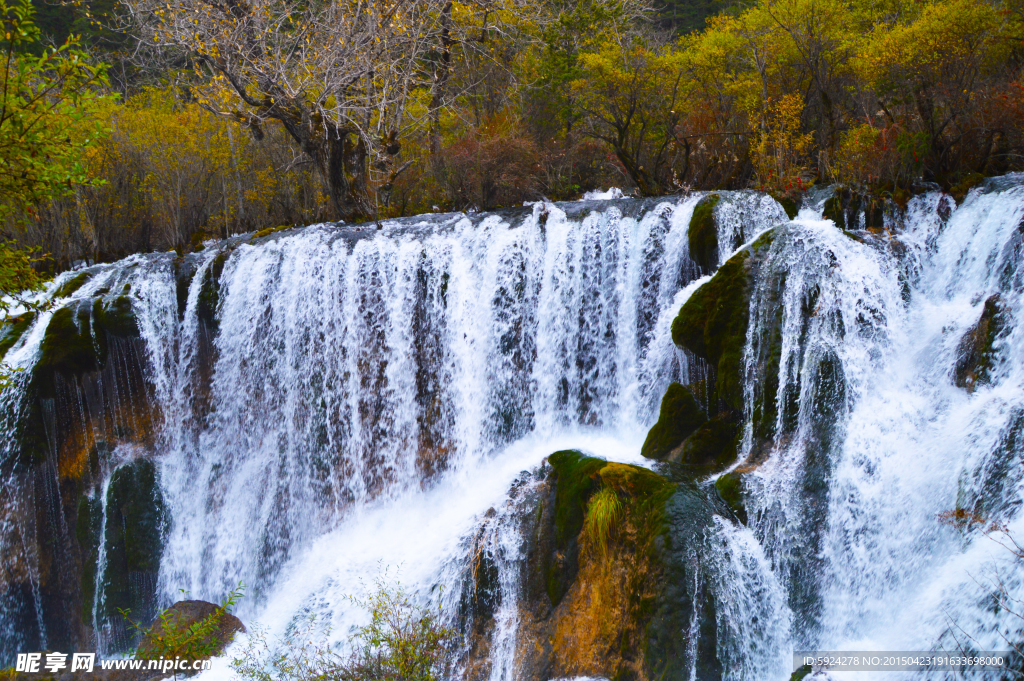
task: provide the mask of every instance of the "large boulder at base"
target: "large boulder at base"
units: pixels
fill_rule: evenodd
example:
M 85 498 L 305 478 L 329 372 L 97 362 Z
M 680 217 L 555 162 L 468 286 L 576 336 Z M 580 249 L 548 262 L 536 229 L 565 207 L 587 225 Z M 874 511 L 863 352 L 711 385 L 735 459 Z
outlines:
M 220 606 L 205 601 L 195 600 L 188 600 L 175 603 L 161 613 L 140 643 L 137 654 L 141 658 L 177 656 L 183 653 L 167 649 L 167 642 L 173 640 L 173 632 L 181 632 L 198 623 L 205 622 L 215 623 L 215 627 L 210 634 L 202 639 L 200 643 L 211 648 L 211 654 L 198 656 L 197 659 L 204 659 L 221 654 L 233 639 L 236 632 L 245 632 L 246 628 L 240 620 Z

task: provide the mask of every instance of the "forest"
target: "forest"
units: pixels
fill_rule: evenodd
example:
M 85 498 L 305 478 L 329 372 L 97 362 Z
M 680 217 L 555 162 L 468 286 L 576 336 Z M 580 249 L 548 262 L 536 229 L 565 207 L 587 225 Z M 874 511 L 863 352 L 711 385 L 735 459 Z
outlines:
M 955 195 L 983 178 L 1022 168 L 1024 4 L 1017 0 L 760 0 L 730 4 L 697 0 L 347 0 L 339 3 L 271 0 L 0 0 L 4 66 L 0 126 L 0 285 L 8 294 L 39 285 L 40 277 L 85 262 L 108 262 L 139 251 L 196 249 L 208 238 L 324 221 L 354 222 L 431 212 L 485 210 L 540 199 L 571 200 L 591 190 L 617 185 L 641 197 L 703 189 L 755 188 L 793 199 L 814 184 L 846 183 L 905 203 L 914 192 L 937 185 Z

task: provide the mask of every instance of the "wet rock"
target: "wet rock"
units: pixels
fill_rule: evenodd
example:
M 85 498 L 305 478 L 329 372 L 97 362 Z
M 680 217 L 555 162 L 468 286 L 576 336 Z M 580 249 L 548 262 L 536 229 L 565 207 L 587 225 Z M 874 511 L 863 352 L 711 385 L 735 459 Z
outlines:
M 92 277 L 92 273 L 88 272 L 82 272 L 70 279 L 57 288 L 53 295 L 53 299 L 61 298 L 70 296 L 81 287 Z
M 710 194 L 702 199 L 695 207 L 688 228 L 689 251 L 691 259 L 701 267 L 704 272 L 712 272 L 718 264 L 719 256 L 719 248 L 717 230 L 713 211 L 720 201 L 720 196 L 716 194 Z
M 525 678 L 554 678 L 586 675 L 618 679 L 688 679 L 686 631 L 692 612 L 684 563 L 675 557 L 667 507 L 678 488 L 666 478 L 646 469 L 587 457 L 575 450 L 552 453 L 533 488 L 534 510 L 522 513 L 524 548 L 521 616 L 515 656 L 518 671 Z M 472 655 L 467 663 L 468 679 L 487 679 L 488 667 Z
M 167 518 L 154 464 L 146 460 L 138 460 L 120 467 L 113 475 L 107 491 L 105 527 L 106 563 L 100 580 L 104 592 L 103 611 L 96 614 L 99 620 L 108 622 L 112 629 L 114 643 L 125 650 L 134 644 L 135 632 L 128 626 L 121 614 L 121 610 L 130 611 L 132 621 L 149 622 L 156 614 L 156 583 L 163 546 Z
M 32 325 L 35 320 L 36 316 L 35 312 L 30 311 L 13 318 L 6 318 L 0 329 L 0 360 L 2 360 L 6 354 L 20 339 L 24 334 Z
M 650 430 L 641 451 L 642 455 L 648 458 L 657 459 L 663 458 L 679 445 L 708 419 L 690 390 L 678 383 L 671 383 L 662 399 L 658 421 Z
M 859 191 L 843 185 L 839 185 L 834 188 L 833 195 L 824 203 L 823 217 L 834 222 L 837 227 L 844 230 L 853 230 L 861 228 L 861 217 L 863 216 L 863 227 L 870 230 L 883 228 L 885 215 L 888 202 L 883 197 Z
M 727 412 L 718 415 L 704 423 L 680 444 L 669 453 L 665 460 L 674 463 L 681 464 L 696 475 L 703 475 L 719 471 L 727 467 L 736 460 L 742 424 L 736 414 Z
M 988 384 L 997 356 L 993 346 L 1006 327 L 1006 306 L 1000 294 L 996 294 L 986 299 L 980 320 L 965 334 L 959 345 L 957 353 L 958 358 L 954 370 L 954 383 L 972 393 L 978 385 Z
M 744 477 L 755 468 L 751 466 L 742 466 L 719 477 L 715 482 L 715 488 L 721 498 L 741 522 L 746 524 L 748 519 L 744 499 Z
M 715 387 L 711 404 L 725 410 L 743 411 L 742 363 L 749 315 L 750 287 L 749 265 L 750 251 L 745 248 L 720 267 L 711 280 L 695 291 L 682 307 L 672 325 L 672 337 L 674 342 L 709 362 L 715 370 Z

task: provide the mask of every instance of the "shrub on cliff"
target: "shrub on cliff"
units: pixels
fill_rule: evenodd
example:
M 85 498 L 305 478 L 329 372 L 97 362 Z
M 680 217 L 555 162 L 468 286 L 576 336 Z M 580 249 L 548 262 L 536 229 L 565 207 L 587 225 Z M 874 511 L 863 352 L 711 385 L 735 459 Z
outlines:
M 370 623 L 356 629 L 349 639 L 349 656 L 334 653 L 328 641 L 329 632 L 319 628 L 313 616 L 302 627 L 297 627 L 272 650 L 263 631 L 255 627 L 242 657 L 234 660 L 232 665 L 242 678 L 254 681 L 316 681 L 323 679 L 343 681 L 437 681 L 447 677 L 451 667 L 451 652 L 455 645 L 456 631 L 442 624 L 440 609 L 415 603 L 412 596 L 399 584 L 389 584 L 381 579 L 376 582 L 376 590 L 365 600 L 353 598 L 353 602 L 370 613 Z

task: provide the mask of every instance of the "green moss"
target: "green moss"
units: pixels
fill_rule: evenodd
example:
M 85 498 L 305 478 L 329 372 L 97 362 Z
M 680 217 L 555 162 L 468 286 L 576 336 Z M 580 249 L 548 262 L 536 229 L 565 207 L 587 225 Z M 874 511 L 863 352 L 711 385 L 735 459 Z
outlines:
M 950 187 L 950 193 L 958 204 L 963 202 L 970 190 L 979 184 L 984 181 L 985 177 L 982 173 L 972 172 L 964 176 L 954 185 Z
M 683 464 L 698 473 L 710 473 L 724 469 L 736 460 L 741 432 L 740 420 L 733 414 L 724 413 L 705 423 L 686 439 L 669 460 Z
M 769 229 L 759 236 L 751 245 L 751 252 L 760 253 L 770 248 L 777 235 L 776 229 Z
M 954 371 L 954 381 L 957 386 L 973 392 L 978 385 L 987 384 L 990 380 L 991 372 L 995 365 L 996 355 L 994 348 L 995 341 L 1002 335 L 1006 324 L 1005 304 L 1000 294 L 996 294 L 986 299 L 980 319 L 964 336 L 958 348 L 958 358 Z
M 695 207 L 690 221 L 688 230 L 689 250 L 691 259 L 707 272 L 713 271 L 718 264 L 719 250 L 716 226 L 714 216 L 714 210 L 720 200 L 720 196 L 716 194 L 711 194 L 701 199 Z
M 121 296 L 108 303 L 96 298 L 91 307 L 86 301 L 59 309 L 54 313 L 47 327 L 40 349 L 40 358 L 33 369 L 39 396 L 45 399 L 55 397 L 55 376 L 59 374 L 67 378 L 77 376 L 102 369 L 106 362 L 108 336 L 137 337 L 139 332 L 130 299 L 125 296 Z
M 132 306 L 131 299 L 126 296 L 122 295 L 109 302 L 99 299 L 94 302 L 93 309 L 93 318 L 96 331 L 102 330 L 116 336 L 125 337 L 136 337 L 140 333 Z
M 0 336 L 0 359 L 2 359 L 32 325 L 36 318 L 37 313 L 32 310 L 14 318 L 9 318 L 2 328 L 2 336 Z
M 270 227 L 260 230 L 256 232 L 252 235 L 251 240 L 259 239 L 275 232 L 282 231 L 280 230 L 290 229 L 293 225 L 281 225 L 274 227 Z
M 747 263 L 751 252 L 743 249 L 720 267 L 713 278 L 695 291 L 683 306 L 672 325 L 672 337 L 674 342 L 706 360 L 716 368 L 715 391 L 713 397 L 728 409 L 741 412 L 743 408 L 742 361 L 748 323 L 750 289 Z
M 790 196 L 773 194 L 771 195 L 783 208 L 790 220 L 794 219 L 797 215 L 799 211 L 799 206 L 796 200 Z
M 596 473 L 607 464 L 604 460 L 588 457 L 577 451 L 566 450 L 553 453 L 548 458 L 548 463 L 552 466 L 556 488 L 554 516 L 554 548 L 557 554 L 574 556 L 577 549 L 576 542 L 584 523 L 586 508 L 590 496 L 601 487 Z M 556 605 L 562 600 L 575 575 L 575 560 L 563 561 L 549 560 L 545 568 L 545 577 L 547 592 L 552 604 Z
M 81 587 L 83 603 L 82 619 L 85 624 L 92 626 L 93 608 L 95 597 L 96 575 L 102 516 L 102 506 L 99 498 L 93 498 L 83 495 L 80 499 L 77 511 L 76 524 L 76 537 L 82 557 L 82 568 Z
M 102 580 L 104 593 L 102 617 L 120 625 L 121 618 L 118 608 L 132 611 L 133 619 L 144 622 L 152 619 L 156 612 L 155 584 L 163 549 L 166 520 L 163 500 L 154 464 L 145 460 L 136 460 L 116 470 L 107 489 L 105 529 L 106 562 Z
M 101 337 L 95 344 L 91 331 L 89 307 L 83 306 L 61 308 L 54 313 L 47 327 L 40 349 L 40 357 L 33 370 L 40 396 L 44 398 L 54 397 L 54 375 L 76 376 L 99 369 L 105 360 L 106 354 L 105 339 Z
M 690 390 L 678 383 L 671 383 L 662 399 L 658 421 L 650 430 L 641 451 L 645 458 L 661 459 L 705 422 L 707 418 Z
M 226 250 L 216 256 L 212 264 L 207 268 L 197 301 L 197 315 L 200 320 L 213 327 L 217 326 L 216 314 L 219 303 L 219 294 L 220 278 L 225 264 L 231 252 Z
M 720 497 L 744 524 L 748 521 L 743 497 L 742 473 L 735 471 L 721 475 L 715 482 L 715 487 Z
M 88 272 L 81 272 L 58 287 L 55 291 L 53 296 L 55 299 L 67 297 L 71 295 L 85 284 L 91 278 L 92 274 Z
M 612 488 L 626 496 L 639 501 L 654 499 L 663 499 L 666 493 L 670 494 L 674 489 L 674 485 L 665 477 L 647 469 L 627 464 L 615 463 L 608 463 L 597 472 L 603 485 Z

